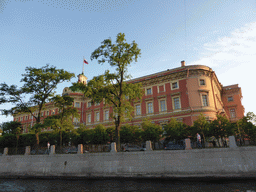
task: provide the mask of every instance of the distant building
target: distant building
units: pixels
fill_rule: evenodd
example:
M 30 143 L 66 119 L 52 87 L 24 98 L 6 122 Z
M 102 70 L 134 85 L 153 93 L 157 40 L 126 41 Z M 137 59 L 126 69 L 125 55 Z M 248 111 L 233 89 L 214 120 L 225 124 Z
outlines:
M 241 119 L 244 115 L 244 108 L 241 102 L 242 98 L 241 88 L 237 84 L 223 87 L 223 86 L 219 81 L 214 71 L 209 67 L 201 65 L 195 65 L 185 66 L 185 61 L 182 61 L 180 67 L 133 79 L 127 82 L 132 83 L 142 82 L 142 83 L 145 94 L 140 101 L 133 103 L 134 109 L 134 118 L 130 121 L 123 122 L 125 124 L 140 125 L 144 118 L 148 117 L 155 123 L 162 125 L 166 124 L 171 118 L 175 118 L 180 121 L 188 125 L 193 125 L 193 123 L 201 113 L 210 121 L 215 119 L 217 114 L 222 114 L 227 116 L 232 122 Z M 71 92 L 67 86 L 63 91 L 63 95 L 67 94 L 74 98 L 74 105 L 78 110 L 81 118 L 72 120 L 77 128 L 81 122 L 89 128 L 93 128 L 98 124 L 102 124 L 106 126 L 113 126 L 113 119 L 109 118 L 113 111 L 111 105 L 105 105 L 104 102 L 92 104 L 90 98 L 85 98 L 83 94 L 78 92 Z M 26 133 L 28 127 L 32 126 L 35 121 L 29 114 L 20 114 L 14 116 L 14 120 L 22 122 Z M 49 103 L 42 114 L 42 119 L 53 114 L 58 113 L 58 109 Z M 78 75 L 78 82 L 87 84 L 87 77 L 82 74 Z

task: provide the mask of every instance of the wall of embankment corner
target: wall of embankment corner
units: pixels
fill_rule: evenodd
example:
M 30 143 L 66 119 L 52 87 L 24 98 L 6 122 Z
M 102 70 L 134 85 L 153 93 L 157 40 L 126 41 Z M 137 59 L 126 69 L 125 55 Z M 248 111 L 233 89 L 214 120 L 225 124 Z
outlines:
M 101 177 L 129 177 L 133 178 L 140 177 L 148 178 L 188 177 L 251 177 L 256 178 L 256 147 L 238 147 L 240 148 L 202 149 L 172 151 L 154 151 L 142 152 L 96 153 L 57 155 L 30 155 L 0 156 L 0 177 L 82 177 L 86 178 Z

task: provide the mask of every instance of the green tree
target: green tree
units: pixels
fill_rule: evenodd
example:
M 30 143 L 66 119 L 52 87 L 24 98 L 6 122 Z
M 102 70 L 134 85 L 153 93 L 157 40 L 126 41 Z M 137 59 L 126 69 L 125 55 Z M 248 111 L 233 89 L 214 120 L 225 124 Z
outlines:
M 154 146 L 154 144 L 159 141 L 161 138 L 162 133 L 163 135 L 163 131 L 160 125 L 152 123 L 150 120 L 151 119 L 144 119 L 142 125 L 142 133 L 141 133 L 143 141 L 145 142 L 146 141 L 151 141 L 153 144 L 153 148 Z
M 51 101 L 53 102 L 53 104 L 61 111 L 57 114 L 52 116 L 48 116 L 44 121 L 44 125 L 47 127 L 50 127 L 56 131 L 60 132 L 59 133 L 60 139 L 60 147 L 62 147 L 62 132 L 65 131 L 70 131 L 74 129 L 72 118 L 78 118 L 79 116 L 77 109 L 73 107 L 74 98 L 71 98 L 71 97 L 67 95 L 62 96 L 56 95 L 58 96 L 53 97 Z
M 21 129 L 22 127 L 22 124 L 20 122 L 14 121 L 9 121 L 11 122 L 6 122 L 2 123 L 3 135 L 8 134 L 16 134 L 17 130 L 17 129 Z M 19 130 L 21 131 L 23 130 Z
M 191 135 L 195 138 L 196 137 L 196 133 L 200 133 L 198 134 L 202 135 L 204 147 L 205 145 L 206 136 L 208 136 L 209 130 L 209 123 L 206 119 L 204 115 L 201 113 L 198 118 L 198 119 L 194 121 L 193 127 L 191 127 L 190 131 Z
M 242 137 L 243 141 L 246 137 L 248 139 L 255 144 L 256 140 L 256 126 L 252 123 L 255 123 L 256 117 L 254 113 L 252 112 L 248 112 L 243 118 L 237 121 L 236 132 L 237 136 L 241 139 Z
M 217 114 L 216 116 L 217 118 L 210 123 L 209 128 L 209 133 L 207 134 L 214 136 L 216 138 L 219 145 L 220 147 L 219 139 L 221 139 L 221 140 L 224 145 L 224 141 L 223 139 L 229 136 L 233 135 L 233 130 L 230 122 L 227 118 L 227 117 L 220 115 Z
M 8 115 L 12 115 L 20 113 L 29 113 L 36 119 L 36 123 L 33 127 L 37 140 L 37 145 L 39 145 L 39 133 L 43 127 L 41 123 L 41 113 L 44 108 L 45 104 L 49 101 L 50 98 L 54 96 L 54 90 L 56 89 L 57 85 L 63 82 L 71 79 L 75 75 L 72 73 L 70 73 L 62 69 L 57 69 L 53 66 L 46 65 L 40 68 L 26 67 L 25 71 L 26 73 L 22 75 L 23 77 L 21 80 L 24 84 L 19 88 L 15 85 L 8 86 L 6 83 L 0 83 L 0 104 L 7 103 L 11 103 L 16 106 L 10 109 L 3 110 L 3 114 Z M 38 112 L 36 117 L 34 112 Z
M 166 141 L 180 140 L 185 139 L 188 135 L 187 125 L 181 122 L 180 122 L 173 118 L 171 118 L 170 122 L 166 125 L 164 127 L 164 136 L 166 137 Z
M 17 138 L 15 134 L 7 134 L 3 136 L 2 139 L 3 139 L 2 142 L 3 147 L 7 147 L 12 148 L 16 147 L 17 143 Z
M 108 133 L 107 135 L 106 128 L 101 124 L 97 125 L 93 130 L 93 132 L 91 142 L 93 144 L 106 144 L 109 140 Z
M 140 83 L 132 84 L 134 83 L 128 83 L 125 81 L 131 77 L 128 74 L 128 67 L 133 61 L 137 62 L 138 57 L 141 55 L 140 49 L 139 49 L 137 44 L 134 40 L 131 44 L 126 43 L 125 34 L 119 33 L 116 39 L 115 45 L 110 38 L 103 41 L 101 46 L 94 51 L 91 56 L 91 60 L 98 59 L 98 63 L 101 64 L 108 62 L 111 66 L 115 68 L 116 72 L 111 73 L 108 69 L 103 76 L 94 77 L 87 85 L 80 83 L 75 83 L 70 89 L 75 90 L 80 89 L 85 95 L 87 97 L 91 98 L 93 102 L 101 102 L 104 98 L 105 104 L 110 104 L 113 108 L 114 114 L 111 115 L 115 121 L 115 139 L 118 151 L 120 151 L 120 132 L 121 122 L 124 121 L 124 113 L 127 118 L 132 118 L 133 108 L 131 102 L 136 99 L 141 98 L 143 93 Z
M 111 143 L 114 142 L 115 138 L 115 127 L 109 127 L 105 129 L 107 130 L 106 131 L 109 137 L 109 140 Z
M 31 146 L 35 145 L 36 141 L 36 137 L 35 134 L 22 134 L 21 136 L 20 134 L 19 142 L 19 146 L 22 147 Z
M 142 141 L 141 135 L 141 131 L 138 126 L 136 126 L 125 124 L 127 125 L 122 126 L 120 132 L 121 143 L 138 143 Z

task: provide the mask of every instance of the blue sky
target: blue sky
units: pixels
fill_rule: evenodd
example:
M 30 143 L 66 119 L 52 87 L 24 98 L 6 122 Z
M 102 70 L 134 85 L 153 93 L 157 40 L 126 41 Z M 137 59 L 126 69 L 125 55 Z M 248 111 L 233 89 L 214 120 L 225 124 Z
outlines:
M 135 40 L 141 50 L 142 54 L 137 63 L 131 65 L 129 72 L 134 78 L 180 66 L 180 61 L 185 60 L 187 65 L 198 64 L 207 65 L 215 71 L 222 85 L 239 84 L 242 88 L 243 98 L 242 102 L 246 112 L 251 111 L 256 113 L 256 104 L 254 100 L 254 75 L 256 56 L 256 0 L 250 0 L 140 0 L 86 0 L 82 1 L 38 0 L 0 0 L 0 82 L 20 85 L 21 74 L 25 72 L 25 66 L 41 67 L 48 63 L 58 68 L 62 68 L 77 75 L 82 72 L 82 62 L 83 56 L 90 62 L 85 67 L 85 75 L 90 79 L 94 76 L 102 74 L 105 70 L 110 68 L 108 64 L 99 65 L 96 60 L 90 61 L 90 55 L 101 43 L 105 39 L 110 38 L 114 40 L 119 32 L 125 33 L 127 42 Z M 61 94 L 64 87 L 72 85 L 68 82 L 58 86 L 57 93 Z M 0 116 L 0 123 L 13 119 Z M 11 107 L 9 105 L 1 105 L 0 109 Z M 74 78 L 70 81 L 75 82 L 78 78 Z

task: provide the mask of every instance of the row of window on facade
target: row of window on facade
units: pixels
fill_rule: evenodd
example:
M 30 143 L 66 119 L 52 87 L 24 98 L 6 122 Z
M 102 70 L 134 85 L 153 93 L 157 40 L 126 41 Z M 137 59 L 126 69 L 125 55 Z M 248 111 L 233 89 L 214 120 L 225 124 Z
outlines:
M 33 113 L 33 115 L 35 116 L 29 115 L 28 115 L 24 117 L 24 120 L 23 117 L 19 117 L 14 120 L 16 121 L 21 121 L 31 119 L 31 120 L 36 118 L 33 118 L 35 117 L 33 116 L 37 117 L 38 115 L 38 113 Z M 55 110 L 50 111 L 46 111 L 46 114 L 43 113 L 45 112 L 41 112 L 41 117 L 46 116 L 44 115 L 48 116 L 50 115 L 50 113 L 51 111 L 51 115 L 55 115 Z
M 171 90 L 174 90 L 179 89 L 179 81 L 174 81 L 176 82 L 172 82 L 171 85 Z M 166 88 L 165 90 L 165 85 L 158 85 L 158 93 L 165 92 Z M 150 88 L 146 88 L 145 94 L 148 95 L 154 94 L 153 93 L 152 87 L 148 87 Z M 200 79 L 199 81 L 199 85 L 201 86 L 206 85 L 205 81 L 204 79 Z
M 172 97 L 173 109 L 174 110 L 180 110 L 181 108 L 181 103 L 180 96 L 176 96 L 178 97 Z M 163 99 L 159 100 L 159 112 L 166 112 L 167 110 L 166 99 Z M 154 114 L 154 110 L 153 103 L 152 101 L 148 101 L 150 102 L 146 102 L 146 113 L 150 115 L 150 114 Z M 135 116 L 139 116 L 142 114 L 141 109 L 141 104 L 135 104 Z M 208 99 L 207 95 L 202 95 L 202 98 L 203 106 L 208 106 Z M 104 113 L 104 121 L 108 121 L 109 119 L 109 110 L 105 110 Z M 100 120 L 100 112 L 98 111 L 96 112 L 95 113 L 95 122 L 99 122 Z M 91 123 L 91 113 L 88 113 L 87 116 L 87 123 Z

